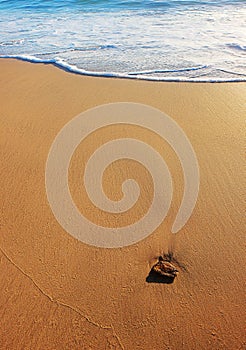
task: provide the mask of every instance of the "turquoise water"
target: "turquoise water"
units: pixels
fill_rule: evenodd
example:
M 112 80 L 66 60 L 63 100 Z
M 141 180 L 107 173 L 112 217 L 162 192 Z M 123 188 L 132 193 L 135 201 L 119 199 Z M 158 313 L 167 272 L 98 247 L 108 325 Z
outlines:
M 78 73 L 93 75 L 114 76 L 156 80 L 220 81 L 246 80 L 246 66 L 245 62 L 246 54 L 246 0 L 240 0 L 174 1 L 152 1 L 148 0 L 140 1 L 97 0 L 91 1 L 74 0 L 66 1 L 57 0 L 49 1 L 0 0 L 0 57 L 15 57 L 38 62 L 54 63 L 62 67 Z

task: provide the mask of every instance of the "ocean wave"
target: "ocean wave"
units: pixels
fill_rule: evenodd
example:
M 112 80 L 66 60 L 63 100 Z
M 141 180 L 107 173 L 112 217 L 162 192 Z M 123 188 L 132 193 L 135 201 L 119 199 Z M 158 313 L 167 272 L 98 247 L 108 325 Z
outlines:
M 34 57 L 40 56 L 58 55 L 61 54 L 69 52 L 76 52 L 76 51 L 80 52 L 95 51 L 100 50 L 117 49 L 117 46 L 113 45 L 99 45 L 97 46 L 79 47 L 74 47 L 66 48 L 59 50 L 45 52 L 36 54 L 36 56 Z M 1 47 L 1 42 L 0 45 Z M 31 56 L 33 57 L 35 56 Z
M 17 40 L 13 40 L 0 42 L 0 46 L 10 46 L 17 45 L 21 45 L 23 44 L 25 40 L 23 39 L 15 39 Z
M 234 72 L 229 70 L 223 69 L 218 69 L 218 71 L 219 71 L 233 75 L 242 76 L 246 77 L 246 74 L 238 72 Z
M 153 70 L 149 70 L 134 72 L 129 72 L 128 75 L 147 75 L 151 74 L 166 73 L 184 72 L 194 71 L 207 68 L 207 66 L 201 66 L 197 67 L 193 67 L 178 69 L 165 69 L 161 70 L 159 69 Z
M 72 65 L 65 61 L 59 58 L 46 59 L 42 59 L 34 56 L 28 55 L 0 55 L 0 58 L 5 59 L 16 59 L 24 61 L 33 63 L 46 64 L 50 64 L 69 72 L 86 76 L 98 77 L 113 78 L 118 78 L 131 79 L 151 81 L 158 81 L 160 82 L 164 81 L 169 82 L 194 82 L 211 83 L 234 82 L 246 82 L 246 78 L 226 78 L 228 79 L 220 78 L 209 78 L 207 77 L 203 79 L 196 77 L 191 78 L 183 77 L 162 77 L 150 76 L 147 74 L 142 74 L 145 72 L 134 72 L 134 75 L 130 73 L 106 72 L 102 71 L 101 72 L 89 71 L 79 68 L 75 65 Z M 175 70 L 172 70 L 172 72 L 189 71 L 193 71 L 202 69 L 206 69 L 206 65 L 202 67 L 192 67 Z M 246 76 L 243 74 L 237 74 L 239 75 Z M 144 73 L 149 73 L 149 70 Z M 162 72 L 168 72 L 163 70 Z
M 6 1 L 0 0 L 0 55 L 4 55 L 22 57 L 26 56 L 46 61 L 78 74 L 102 76 L 125 77 L 132 79 L 140 79 L 160 81 L 225 81 L 245 78 L 245 43 L 244 33 L 246 29 L 245 25 L 246 5 L 245 1 L 220 0 L 132 0 L 97 0 L 93 1 L 57 0 L 52 0 L 32 2 L 25 0 L 16 0 Z M 87 10 L 87 4 L 94 4 L 91 10 Z M 165 10 L 165 3 L 167 8 L 174 6 L 172 11 Z M 95 11 L 96 7 L 101 5 L 102 11 Z M 138 11 L 133 10 L 135 6 L 143 7 Z M 109 12 L 110 7 L 115 9 L 113 14 Z M 31 7 L 39 8 L 39 13 Z M 28 12 L 24 12 L 25 7 L 29 8 Z
M 231 48 L 232 49 L 241 51 L 246 52 L 246 46 L 235 43 L 230 43 L 226 45 L 228 46 L 227 47 Z
M 169 0 L 95 0 L 74 1 L 68 0 L 39 0 L 31 2 L 23 0 L 0 0 L 1 9 L 6 10 L 12 10 L 14 11 L 19 10 L 27 12 L 37 12 L 39 13 L 46 12 L 44 13 L 56 11 L 57 12 L 66 10 L 69 8 L 73 8 L 80 12 L 80 10 L 87 11 L 96 11 L 141 10 L 151 10 L 156 11 L 171 10 L 175 8 L 182 9 L 190 8 L 213 7 L 219 7 L 228 5 L 243 4 L 245 0 Z

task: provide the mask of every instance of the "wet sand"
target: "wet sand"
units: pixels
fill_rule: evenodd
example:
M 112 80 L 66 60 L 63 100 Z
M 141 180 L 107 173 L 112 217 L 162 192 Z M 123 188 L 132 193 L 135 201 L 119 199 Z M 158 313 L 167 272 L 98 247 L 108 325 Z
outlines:
M 244 174 L 244 121 L 246 106 L 246 83 L 213 84 L 199 83 L 165 83 L 86 77 L 71 74 L 50 65 L 34 64 L 13 60 L 0 60 L 0 83 L 1 179 L 0 260 L 1 264 L 0 285 L 0 349 L 95 349 L 158 350 L 245 349 L 245 223 L 243 219 L 245 179 Z M 186 133 L 197 155 L 200 169 L 200 191 L 196 206 L 190 219 L 180 232 L 175 235 L 171 233 L 171 227 L 180 204 L 183 192 L 182 170 L 175 154 L 168 144 L 158 136 L 137 128 L 107 127 L 93 134 L 78 147 L 71 162 L 69 177 L 70 190 L 77 207 L 92 221 L 101 225 L 116 227 L 134 222 L 146 211 L 154 192 L 150 175 L 136 162 L 124 160 L 109 168 L 103 185 L 106 192 L 112 199 L 119 199 L 118 179 L 135 176 L 143 191 L 139 204 L 127 215 L 112 215 L 95 208 L 88 200 L 81 178 L 81 171 L 88 156 L 103 142 L 114 138 L 135 136 L 157 149 L 166 161 L 173 178 L 174 192 L 172 204 L 166 219 L 149 237 L 131 246 L 115 249 L 104 249 L 90 246 L 76 240 L 61 227 L 54 217 L 47 200 L 45 188 L 45 164 L 51 144 L 62 127 L 76 115 L 90 108 L 107 103 L 124 101 L 143 103 L 159 109 L 174 119 Z M 170 246 L 177 261 L 185 267 L 172 284 L 146 283 L 146 277 L 160 254 L 167 253 Z

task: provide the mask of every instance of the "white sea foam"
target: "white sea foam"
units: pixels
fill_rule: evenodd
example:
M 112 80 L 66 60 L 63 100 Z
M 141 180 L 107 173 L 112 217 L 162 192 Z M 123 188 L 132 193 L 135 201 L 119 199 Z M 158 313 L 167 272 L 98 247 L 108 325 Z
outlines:
M 209 82 L 213 83 L 224 82 L 242 82 L 246 81 L 246 75 L 229 72 L 233 74 L 243 76 L 240 78 L 226 78 L 228 79 L 219 78 L 213 79 L 215 78 L 197 78 L 175 77 L 158 77 L 146 75 L 152 73 L 156 73 L 160 72 L 150 71 L 142 72 L 126 73 L 108 72 L 100 71 L 102 72 L 89 71 L 79 68 L 66 62 L 61 59 L 41 59 L 33 56 L 27 55 L 0 55 L 0 58 L 18 59 L 24 61 L 35 63 L 51 64 L 72 73 L 89 76 L 105 77 L 118 78 L 133 79 L 153 81 L 159 81 L 182 82 Z M 189 71 L 202 69 L 207 67 L 205 66 L 203 67 L 197 67 L 182 69 L 182 71 Z M 172 72 L 175 73 L 174 69 Z

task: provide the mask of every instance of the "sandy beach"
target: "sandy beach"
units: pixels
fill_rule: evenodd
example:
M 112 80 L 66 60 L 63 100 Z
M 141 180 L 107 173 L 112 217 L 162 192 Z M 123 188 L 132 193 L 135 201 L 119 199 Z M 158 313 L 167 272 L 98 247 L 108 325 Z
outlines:
M 0 284 L 0 350 L 42 349 L 49 350 L 72 349 L 99 350 L 103 349 L 140 350 L 246 350 L 245 329 L 245 223 L 243 216 L 245 203 L 244 136 L 244 124 L 246 105 L 246 83 L 172 83 L 89 77 L 69 73 L 51 65 L 35 64 L 3 58 L 0 62 L 0 106 L 1 178 L 0 261 L 1 265 Z M 80 113 L 94 107 L 113 102 L 138 102 L 157 108 L 175 120 L 187 135 L 196 153 L 200 170 L 200 189 L 196 206 L 187 224 L 175 235 L 171 233 L 171 228 L 182 198 L 184 184 L 181 166 L 172 148 L 157 135 L 137 127 L 113 126 L 100 129 L 81 143 L 71 161 L 69 172 L 70 191 L 80 211 L 92 221 L 102 226 L 114 227 L 127 225 L 139 219 L 149 206 L 153 193 L 151 178 L 139 163 L 124 159 L 108 169 L 103 185 L 106 193 L 114 200 L 120 199 L 119 180 L 134 176 L 143 191 L 136 206 L 128 213 L 117 216 L 100 210 L 90 203 L 81 179 L 81 171 L 89 157 L 103 142 L 121 137 L 136 137 L 155 148 L 166 161 L 173 179 L 174 193 L 170 210 L 161 225 L 148 237 L 133 245 L 115 249 L 106 249 L 90 246 L 75 239 L 62 228 L 53 215 L 47 199 L 45 187 L 45 165 L 52 142 L 64 125 Z M 183 266 L 173 284 L 147 283 L 146 278 L 159 255 L 166 253 L 171 248 L 177 261 Z

